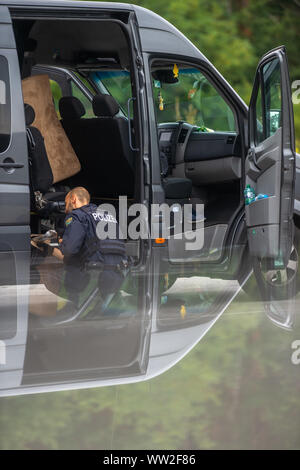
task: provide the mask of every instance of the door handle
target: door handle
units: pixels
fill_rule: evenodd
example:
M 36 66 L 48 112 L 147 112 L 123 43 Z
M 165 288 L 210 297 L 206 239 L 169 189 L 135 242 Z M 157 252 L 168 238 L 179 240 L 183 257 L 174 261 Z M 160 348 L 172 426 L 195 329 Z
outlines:
M 7 169 L 14 169 L 23 168 L 24 166 L 23 164 L 13 163 L 0 163 L 0 168 Z

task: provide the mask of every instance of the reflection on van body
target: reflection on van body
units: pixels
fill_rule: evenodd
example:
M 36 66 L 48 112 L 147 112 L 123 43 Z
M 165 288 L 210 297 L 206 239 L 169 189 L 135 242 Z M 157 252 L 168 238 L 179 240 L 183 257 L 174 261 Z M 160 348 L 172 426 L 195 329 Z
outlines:
M 25 359 L 22 377 L 19 376 L 19 384 L 15 380 L 13 394 L 41 392 L 40 386 L 47 386 L 47 391 L 127 383 L 150 379 L 166 371 L 187 354 L 190 350 L 207 332 L 239 291 L 239 284 L 235 281 L 213 280 L 196 276 L 189 278 L 178 278 L 173 286 L 160 293 L 156 309 L 152 311 L 151 317 L 141 315 L 134 290 L 134 275 L 130 274 L 130 279 L 126 280 L 109 304 L 99 313 L 97 318 L 86 317 L 63 325 L 56 323 L 59 318 L 30 314 Z M 44 285 L 30 285 L 30 295 L 38 312 L 44 311 L 52 303 L 57 304 L 56 296 L 46 298 Z M 3 394 L 8 382 L 0 381 Z

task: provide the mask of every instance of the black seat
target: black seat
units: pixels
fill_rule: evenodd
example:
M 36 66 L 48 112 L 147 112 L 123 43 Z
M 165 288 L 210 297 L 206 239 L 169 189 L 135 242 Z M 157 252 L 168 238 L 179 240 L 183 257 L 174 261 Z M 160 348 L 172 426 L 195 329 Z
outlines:
M 50 164 L 49 163 L 43 137 L 40 131 L 35 127 L 31 125 L 35 119 L 35 113 L 33 107 L 25 103 L 24 107 L 25 113 L 26 128 L 28 145 L 31 182 L 33 191 L 39 191 L 42 193 L 46 193 L 53 183 L 53 176 Z
M 62 97 L 59 103 L 59 108 L 62 119 L 62 124 L 69 139 L 81 163 L 80 185 L 85 186 L 94 197 L 115 199 L 120 195 L 126 195 L 131 199 L 134 194 L 134 172 L 133 153 L 130 149 L 128 135 L 128 122 L 126 118 L 118 116 L 119 105 L 111 95 L 95 95 L 93 101 L 93 110 L 96 117 L 86 119 L 81 117 L 86 113 L 82 104 L 76 97 Z M 79 184 L 77 174 L 69 180 L 71 185 Z
M 182 178 L 174 177 L 170 176 L 172 170 L 169 165 L 169 162 L 167 156 L 164 152 L 161 152 L 160 157 L 161 168 L 162 184 L 165 194 L 166 203 L 170 205 L 175 203 L 184 204 L 188 204 L 191 197 L 192 191 L 192 181 L 187 178 Z
M 80 118 L 85 115 L 86 111 L 82 103 L 78 98 L 71 96 L 61 97 L 59 104 L 59 110 L 61 118 L 61 123 L 81 164 L 81 169 L 80 174 L 76 174 L 64 182 L 71 187 L 80 186 L 84 186 L 91 193 L 91 186 L 88 182 L 88 162 L 85 158 L 84 141 L 85 141 L 84 120 Z
M 31 205 L 32 209 L 37 209 L 36 205 L 35 194 L 40 192 L 44 201 L 59 202 L 64 202 L 65 192 L 55 191 L 50 191 L 53 184 L 53 173 L 48 158 L 42 134 L 36 127 L 32 126 L 32 124 L 35 118 L 35 112 L 31 105 L 24 104 L 27 139 L 28 145 L 30 175 L 31 195 Z M 60 205 L 63 210 L 63 204 L 59 204 L 57 207 L 58 209 Z

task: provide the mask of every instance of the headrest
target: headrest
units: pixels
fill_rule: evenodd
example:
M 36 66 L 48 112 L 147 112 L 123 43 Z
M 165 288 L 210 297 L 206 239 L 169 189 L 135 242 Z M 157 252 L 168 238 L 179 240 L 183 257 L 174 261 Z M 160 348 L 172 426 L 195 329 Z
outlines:
M 25 103 L 24 105 L 25 117 L 26 126 L 30 126 L 33 122 L 35 119 L 35 112 L 32 106 L 28 104 Z
M 119 106 L 115 99 L 110 95 L 106 94 L 102 94 L 100 95 L 95 95 L 93 98 L 92 107 L 93 105 L 93 111 L 96 116 L 101 117 L 112 117 L 116 115 L 119 111 Z
M 37 46 L 37 41 L 35 39 L 31 38 L 27 38 L 27 40 L 25 40 L 25 48 L 24 46 L 25 52 L 34 52 L 36 50 Z
M 59 101 L 59 111 L 62 119 L 65 120 L 69 120 L 80 119 L 85 113 L 86 112 L 84 107 L 80 100 L 78 98 L 71 96 L 65 96 L 67 97 L 62 97 Z

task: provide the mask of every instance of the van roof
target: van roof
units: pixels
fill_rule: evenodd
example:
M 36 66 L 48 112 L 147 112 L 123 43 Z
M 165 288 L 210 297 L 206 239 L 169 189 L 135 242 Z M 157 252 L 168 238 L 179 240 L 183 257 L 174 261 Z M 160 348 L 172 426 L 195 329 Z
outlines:
M 133 10 L 133 5 L 125 3 L 94 1 L 55 0 L 51 0 L 50 5 L 48 0 L 5 0 L 2 4 L 10 7 L 17 6 L 30 6 L 42 6 L 45 8 L 52 9 L 58 7 L 62 8 L 66 7 L 85 8 L 100 9 Z
M 76 10 L 105 11 L 109 10 L 116 13 L 121 12 L 127 13 L 134 12 L 136 16 L 141 36 L 143 40 L 143 52 L 167 52 L 171 54 L 179 54 L 183 56 L 195 57 L 204 61 L 209 62 L 199 49 L 173 25 L 161 16 L 150 10 L 138 5 L 112 2 L 92 1 L 56 0 L 25 0 L 3 0 L 2 6 L 6 6 L 15 11 L 13 14 L 19 10 L 21 12 L 27 9 L 32 10 L 51 12 L 67 10 Z M 153 30 L 158 33 L 153 36 Z
M 119 12 L 121 11 L 126 12 L 135 12 L 138 18 L 139 27 L 153 28 L 168 31 L 172 31 L 172 33 L 182 35 L 174 26 L 162 17 L 149 9 L 137 5 L 126 3 L 107 2 L 97 1 L 52 0 L 49 4 L 49 0 L 4 0 L 0 6 L 6 6 L 12 9 L 21 10 L 25 8 L 31 9 L 31 8 L 39 10 L 41 8 L 49 12 L 54 11 L 67 9 L 90 10 L 101 10 L 105 11 L 109 10 Z

